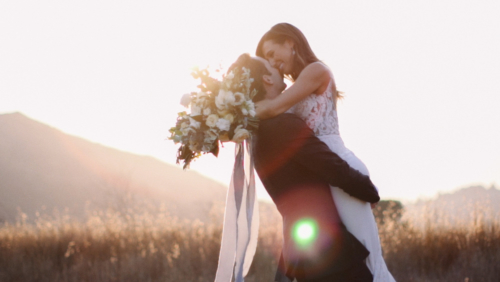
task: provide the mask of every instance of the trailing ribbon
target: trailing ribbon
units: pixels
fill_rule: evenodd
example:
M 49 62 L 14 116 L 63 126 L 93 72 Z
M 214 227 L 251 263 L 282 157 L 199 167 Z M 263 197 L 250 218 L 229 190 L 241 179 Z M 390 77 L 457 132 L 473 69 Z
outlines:
M 215 282 L 231 282 L 234 271 L 235 282 L 243 282 L 251 265 L 256 250 L 257 244 L 259 223 L 258 210 L 258 204 L 256 200 L 254 165 L 252 154 L 252 142 L 251 137 L 249 139 L 240 144 L 236 144 L 235 149 L 235 162 L 231 180 L 227 195 L 221 244 L 218 268 L 216 273 Z M 248 160 L 245 163 L 245 154 Z

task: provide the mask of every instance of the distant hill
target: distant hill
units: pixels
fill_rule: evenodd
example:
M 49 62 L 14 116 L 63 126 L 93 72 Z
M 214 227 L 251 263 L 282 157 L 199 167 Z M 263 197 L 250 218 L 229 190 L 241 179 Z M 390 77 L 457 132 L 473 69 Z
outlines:
M 498 222 L 500 218 L 500 190 L 494 185 L 488 188 L 481 186 L 471 186 L 460 189 L 452 193 L 439 194 L 435 199 L 429 200 L 420 200 L 414 203 L 405 206 L 405 217 L 409 219 L 415 219 L 423 224 L 427 221 L 443 226 L 450 225 L 468 225 L 483 222 Z
M 37 211 L 49 213 L 55 208 L 61 211 L 67 209 L 70 215 L 82 217 L 86 207 L 103 209 L 108 207 L 127 208 L 132 205 L 141 204 L 159 205 L 164 204 L 170 213 L 185 218 L 206 220 L 213 203 L 224 203 L 227 188 L 222 184 L 189 170 L 183 171 L 180 167 L 167 164 L 151 157 L 131 154 L 90 142 L 84 139 L 68 135 L 56 129 L 33 120 L 19 113 L 0 115 L 0 221 L 13 221 L 20 210 L 32 218 Z
M 0 114 L 0 222 L 16 220 L 19 209 L 33 219 L 36 212 L 51 214 L 54 209 L 64 211 L 73 216 L 83 218 L 86 210 L 112 208 L 117 210 L 131 208 L 143 208 L 164 206 L 168 212 L 181 218 L 209 220 L 211 210 L 220 215 L 224 208 L 226 186 L 192 171 L 184 171 L 178 166 L 170 165 L 148 156 L 141 156 L 121 151 L 66 134 L 59 130 L 31 119 L 20 113 Z M 435 224 L 447 224 L 468 223 L 479 220 L 500 220 L 500 190 L 493 185 L 491 187 L 473 186 L 463 188 L 451 193 L 441 194 L 431 200 L 421 200 L 405 205 L 404 219 L 415 219 L 422 223 L 429 221 Z M 261 203 L 261 214 L 276 214 L 274 205 Z

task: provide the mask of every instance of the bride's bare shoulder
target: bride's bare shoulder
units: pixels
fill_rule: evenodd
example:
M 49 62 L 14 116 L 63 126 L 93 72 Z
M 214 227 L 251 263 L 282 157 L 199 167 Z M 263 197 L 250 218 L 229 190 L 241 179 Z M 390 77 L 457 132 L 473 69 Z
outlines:
M 324 63 L 320 62 L 313 62 L 305 67 L 302 72 L 301 75 L 303 75 L 311 77 L 311 76 L 319 78 L 322 80 L 327 80 L 330 78 L 331 74 L 330 75 L 330 70 Z
M 326 72 L 330 72 L 328 66 L 323 63 L 319 61 L 318 62 L 314 62 L 309 64 L 305 67 L 303 71 L 309 71 L 322 72 L 320 73 Z
M 299 77 L 303 76 L 305 80 L 311 81 L 315 81 L 319 84 L 318 87 L 314 93 L 322 93 L 326 88 L 330 82 L 332 75 L 330 69 L 324 63 L 320 62 L 313 62 L 305 67 Z

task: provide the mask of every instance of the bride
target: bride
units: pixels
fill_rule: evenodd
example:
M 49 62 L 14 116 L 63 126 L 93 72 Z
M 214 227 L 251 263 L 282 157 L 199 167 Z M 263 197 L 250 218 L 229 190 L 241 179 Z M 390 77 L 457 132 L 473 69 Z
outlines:
M 285 112 L 294 113 L 304 120 L 318 138 L 327 144 L 329 148 L 343 159 L 353 168 L 368 176 L 368 170 L 361 160 L 356 157 L 350 150 L 346 148 L 339 134 L 339 128 L 336 107 L 336 102 L 340 96 L 329 68 L 316 57 L 302 32 L 293 25 L 286 23 L 281 23 L 274 26 L 261 38 L 256 51 L 256 55 L 265 59 L 283 75 L 294 83 L 279 96 L 271 100 L 264 100 L 256 103 L 256 114 L 261 119 L 267 119 Z M 395 281 L 389 271 L 383 258 L 377 226 L 369 203 L 350 196 L 337 187 L 331 187 L 331 192 L 339 214 L 342 221 L 348 230 L 369 250 L 370 254 L 366 260 L 366 264 L 372 273 L 375 282 Z

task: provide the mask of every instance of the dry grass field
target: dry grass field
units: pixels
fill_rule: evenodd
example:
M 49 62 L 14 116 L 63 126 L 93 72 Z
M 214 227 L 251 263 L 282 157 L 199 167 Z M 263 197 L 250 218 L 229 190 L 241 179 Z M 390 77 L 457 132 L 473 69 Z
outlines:
M 91 282 L 114 281 L 213 281 L 217 263 L 221 232 L 220 211 L 212 211 L 212 223 L 203 223 L 195 221 L 183 221 L 170 216 L 165 210 L 161 209 L 154 213 L 148 213 L 103 211 L 90 213 L 86 222 L 79 222 L 63 215 L 46 217 L 42 215 L 30 222 L 21 214 L 16 224 L 3 224 L 0 228 L 0 281 L 48 281 L 52 282 L 73 281 L 87 281 Z M 385 218 L 379 217 L 379 229 L 385 257 L 389 268 L 398 281 L 499 281 L 500 273 L 500 223 L 488 224 L 478 221 L 459 227 L 442 227 L 431 222 L 417 228 L 412 222 L 399 220 L 399 216 L 385 214 Z M 246 281 L 272 281 L 281 244 L 281 219 L 276 212 L 269 208 L 262 211 L 259 245 L 250 273 Z M 429 219 L 431 215 L 422 215 L 421 220 Z

